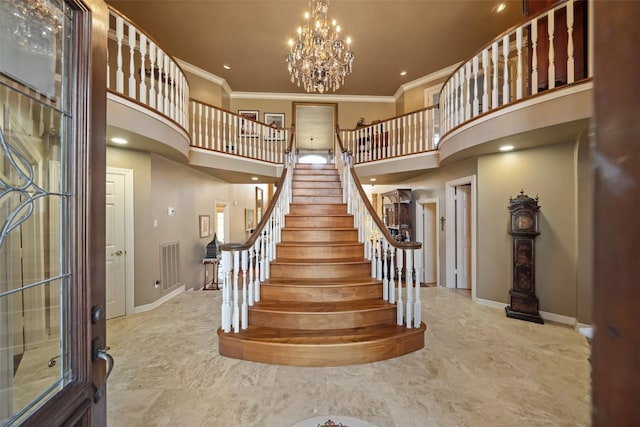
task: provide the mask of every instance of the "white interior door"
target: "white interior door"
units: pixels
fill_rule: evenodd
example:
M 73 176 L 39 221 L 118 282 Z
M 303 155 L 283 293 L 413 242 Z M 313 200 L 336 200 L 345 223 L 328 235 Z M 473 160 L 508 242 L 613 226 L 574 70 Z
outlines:
M 424 236 L 423 240 L 424 268 L 424 276 L 423 280 L 425 284 L 437 284 L 437 205 L 434 203 L 425 203 L 423 206 L 423 230 Z
M 105 220 L 106 236 L 105 240 L 106 246 L 106 315 L 107 319 L 126 315 L 126 273 L 125 238 L 126 234 L 125 209 L 125 175 L 116 173 L 107 173 L 106 180 L 106 201 Z
M 456 262 L 455 266 L 456 272 L 456 288 L 461 289 L 471 289 L 471 192 L 471 185 L 460 185 L 455 188 L 456 192 L 455 198 L 456 238 Z

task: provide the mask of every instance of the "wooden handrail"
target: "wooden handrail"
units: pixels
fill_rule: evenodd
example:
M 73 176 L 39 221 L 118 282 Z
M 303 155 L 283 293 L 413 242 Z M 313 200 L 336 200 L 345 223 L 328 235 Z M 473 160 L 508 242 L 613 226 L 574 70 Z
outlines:
M 276 205 L 282 191 L 289 168 L 285 167 L 278 182 L 276 191 L 274 195 L 270 200 L 265 212 L 256 227 L 247 240 L 243 243 L 225 243 L 220 245 L 221 250 L 226 251 L 236 251 L 247 250 L 253 246 L 266 225 Z M 285 159 L 288 158 L 292 151 L 295 133 L 295 126 L 292 124 L 291 131 L 290 140 L 285 152 Z
M 374 209 L 369 200 L 353 167 L 351 165 L 349 169 L 359 194 L 367 210 L 381 232 L 390 245 L 397 249 L 419 249 L 422 247 L 422 243 L 418 242 L 398 242 L 391 234 Z M 338 145 L 343 154 L 347 151 L 343 145 L 339 133 L 339 126 L 336 125 L 336 133 Z

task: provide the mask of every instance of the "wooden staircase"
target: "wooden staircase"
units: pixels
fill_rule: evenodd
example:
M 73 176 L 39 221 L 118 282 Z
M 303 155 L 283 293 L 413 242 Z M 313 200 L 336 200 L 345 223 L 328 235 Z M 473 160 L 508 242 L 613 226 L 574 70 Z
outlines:
M 353 219 L 342 200 L 342 190 L 338 171 L 331 165 L 298 164 L 294 171 L 292 186 L 293 191 L 290 212 L 286 217 L 281 242 L 276 249 L 276 259 L 270 264 L 270 279 L 261 284 L 261 300 L 249 309 L 249 327 L 237 333 L 218 331 L 220 354 L 227 357 L 265 363 L 298 366 L 338 366 L 367 363 L 396 357 L 424 348 L 425 323 L 418 328 L 409 329 L 396 325 L 396 306 L 382 300 L 382 282 L 371 277 L 371 263 L 363 257 L 363 244 L 358 242 L 358 234 Z

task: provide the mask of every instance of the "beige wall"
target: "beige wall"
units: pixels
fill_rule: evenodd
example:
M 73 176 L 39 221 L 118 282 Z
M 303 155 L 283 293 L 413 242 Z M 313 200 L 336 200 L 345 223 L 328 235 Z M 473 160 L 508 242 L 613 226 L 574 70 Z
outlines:
M 374 120 L 382 120 L 394 117 L 395 113 L 395 104 L 391 102 L 338 102 L 338 124 L 343 128 L 349 129 L 354 128 L 359 118 L 363 116 L 368 123 Z M 263 121 L 265 112 L 276 113 L 285 113 L 285 127 L 291 126 L 293 118 L 293 102 L 283 100 L 245 99 L 231 99 L 231 111 L 235 113 L 239 110 L 258 110 L 260 113 L 260 120 Z
M 153 287 L 153 282 L 160 278 L 159 245 L 176 241 L 180 243 L 180 279 L 187 289 L 201 287 L 203 270 L 201 262 L 205 246 L 213 237 L 199 238 L 199 215 L 211 215 L 212 234 L 215 227 L 215 202 L 223 202 L 229 205 L 227 218 L 230 230 L 230 242 L 243 242 L 248 236 L 244 229 L 244 208 L 255 209 L 255 185 L 239 184 L 230 184 L 184 165 L 154 154 L 110 147 L 107 151 L 107 166 L 132 169 L 134 177 L 134 239 L 135 261 L 134 306 L 139 306 L 152 303 L 163 296 L 161 289 Z M 167 207 L 175 207 L 175 215 L 169 216 L 167 212 Z M 262 186 L 266 199 L 267 185 Z M 153 226 L 157 219 L 157 227 Z
M 220 85 L 218 85 L 206 79 L 185 71 L 185 75 L 189 84 L 189 97 L 198 101 L 211 105 L 223 108 L 223 94 L 224 92 Z
M 578 258 L 577 271 L 577 319 L 579 323 L 592 324 L 593 304 L 593 227 L 594 221 L 593 217 L 594 189 L 593 161 L 589 136 L 585 131 L 580 137 L 577 146 L 577 196 L 578 200 L 577 209 L 577 223 L 578 243 L 577 254 Z
M 425 90 L 441 84 L 445 81 L 445 78 L 441 78 L 430 81 L 429 82 L 412 88 L 405 91 L 402 97 L 402 101 L 397 103 L 396 113 L 399 115 L 419 110 L 425 107 L 424 94 Z
M 540 234 L 536 240 L 536 293 L 540 302 L 540 310 L 572 317 L 576 316 L 577 279 L 576 274 L 577 248 L 576 243 L 576 192 L 575 143 L 570 142 L 540 148 L 478 157 L 477 294 L 478 298 L 507 303 L 512 283 L 512 237 L 507 233 L 509 221 L 508 207 L 509 197 L 516 197 L 522 188 L 531 197 L 539 196 L 540 209 L 539 222 Z

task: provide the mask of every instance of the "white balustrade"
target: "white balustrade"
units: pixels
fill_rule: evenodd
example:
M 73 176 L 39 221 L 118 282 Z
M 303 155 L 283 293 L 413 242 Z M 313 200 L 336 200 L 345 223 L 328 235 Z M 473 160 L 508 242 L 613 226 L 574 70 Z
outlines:
M 550 9 L 532 17 L 521 25 L 497 37 L 460 66 L 443 85 L 440 95 L 440 126 L 441 136 L 482 114 L 523 99 L 536 94 L 541 90 L 552 89 L 559 85 L 570 84 L 592 77 L 592 69 L 576 70 L 577 61 L 585 62 L 583 57 L 575 58 L 576 52 L 588 52 L 588 46 L 582 45 L 576 48 L 576 43 L 586 44 L 588 37 L 574 38 L 577 13 L 590 13 L 587 2 L 575 0 L 567 0 Z M 590 21 L 581 17 L 580 24 Z M 588 28 L 580 28 L 580 31 L 588 32 Z M 583 74 L 576 76 L 577 71 Z
M 434 127 L 434 110 L 438 107 L 430 107 L 421 110 L 356 129 L 340 129 L 339 133 L 345 148 L 353 154 L 353 159 L 356 164 L 401 156 L 427 152 L 437 148 L 437 140 L 433 131 Z
M 289 128 L 280 128 L 276 129 L 260 122 L 251 120 L 220 108 L 196 101 L 191 99 L 188 110 L 190 118 L 190 125 L 191 143 L 193 147 L 250 158 L 272 163 L 282 163 L 284 159 L 284 154 L 285 147 L 289 140 L 291 132 Z
M 108 89 L 121 95 L 132 99 L 164 115 L 187 130 L 189 123 L 188 110 L 189 88 L 187 80 L 179 66 L 171 56 L 159 47 L 155 41 L 144 33 L 115 10 L 110 8 L 109 30 L 110 48 L 115 50 L 116 55 L 109 54 L 107 85 Z M 115 73 L 115 79 L 112 79 L 111 72 Z M 110 63 L 115 59 L 115 64 Z
M 361 197 L 361 193 L 358 189 L 359 183 L 354 179 L 353 166 L 353 157 L 346 148 L 335 150 L 342 155 L 336 155 L 335 163 L 340 173 L 348 211 L 354 218 L 354 224 L 358 231 L 358 237 L 364 248 L 363 255 L 371 264 L 371 277 L 382 281 L 382 299 L 396 305 L 397 325 L 404 325 L 409 328 L 421 326 L 421 305 L 418 276 L 419 272 L 414 269 L 413 258 L 420 256 L 420 244 L 408 244 L 387 240 L 388 231 L 381 229 L 371 213 L 373 209 L 367 201 Z M 413 123 L 419 123 L 419 118 L 406 119 Z M 403 290 L 403 276 L 406 280 Z M 339 135 L 345 131 L 338 130 Z M 406 293 L 406 303 L 403 297 Z

